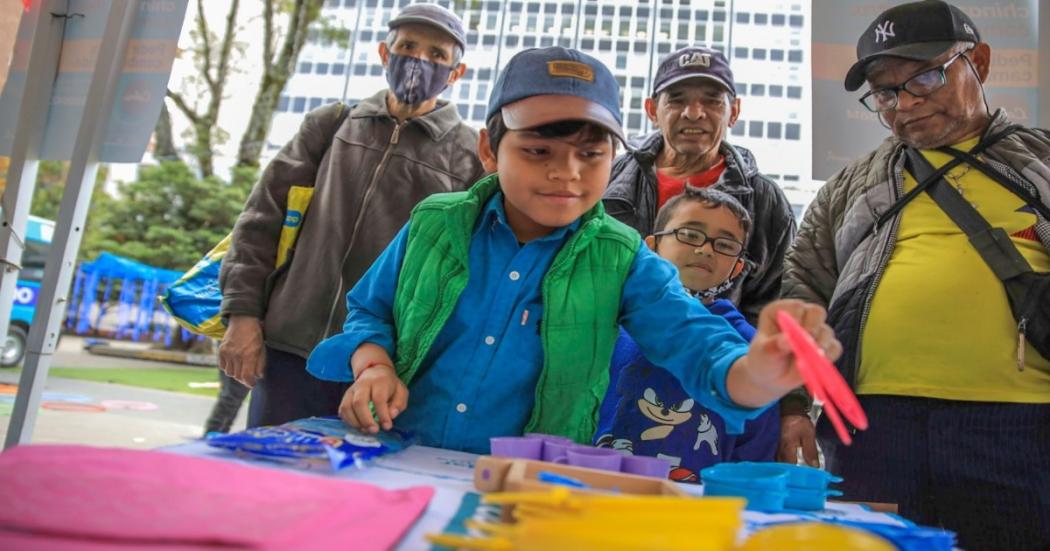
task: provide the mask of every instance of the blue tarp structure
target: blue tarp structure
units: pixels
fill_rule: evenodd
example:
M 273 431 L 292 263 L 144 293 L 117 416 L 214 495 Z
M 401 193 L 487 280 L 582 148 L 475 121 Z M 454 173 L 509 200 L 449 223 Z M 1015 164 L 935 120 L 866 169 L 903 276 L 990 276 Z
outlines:
M 119 286 L 118 313 L 114 338 L 139 341 L 145 336 L 154 341 L 164 340 L 165 345 L 170 345 L 176 324 L 158 302 L 158 297 L 166 287 L 181 277 L 183 273 L 159 268 L 103 251 L 95 261 L 82 263 L 77 271 L 66 321 L 67 329 L 82 335 L 97 330 L 102 317 L 110 306 L 114 289 Z M 183 341 L 194 337 L 183 329 Z

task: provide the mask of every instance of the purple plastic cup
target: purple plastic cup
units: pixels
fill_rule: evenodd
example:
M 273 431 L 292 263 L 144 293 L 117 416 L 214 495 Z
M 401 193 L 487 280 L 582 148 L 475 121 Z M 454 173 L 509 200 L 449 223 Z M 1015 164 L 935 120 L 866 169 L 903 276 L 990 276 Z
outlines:
M 563 436 L 543 434 L 541 433 L 526 433 L 523 437 L 540 439 L 546 442 L 553 442 L 568 445 L 574 444 L 574 440 Z
M 542 455 L 542 451 L 544 442 L 538 439 L 522 437 L 492 437 L 490 440 L 490 452 L 492 456 L 519 458 L 533 460 L 539 460 Z
M 549 462 L 560 462 L 564 463 L 567 459 L 567 452 L 572 449 L 578 446 L 571 441 L 566 442 L 551 440 L 543 440 L 542 460 Z
M 596 448 L 579 446 L 571 448 L 567 451 L 565 461 L 570 465 L 603 470 L 616 471 L 620 471 L 621 466 L 624 456 L 618 451 L 607 448 Z
M 670 466 L 666 460 L 657 457 L 641 456 L 624 456 L 621 465 L 621 471 L 625 473 L 665 479 L 668 478 Z

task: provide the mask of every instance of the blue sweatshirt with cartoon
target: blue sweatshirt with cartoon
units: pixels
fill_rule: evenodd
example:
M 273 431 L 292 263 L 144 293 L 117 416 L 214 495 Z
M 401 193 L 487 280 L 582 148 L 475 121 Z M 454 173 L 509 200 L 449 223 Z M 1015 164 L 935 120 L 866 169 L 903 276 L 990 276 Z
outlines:
M 611 364 L 609 389 L 600 407 L 595 446 L 611 447 L 637 455 L 656 456 L 668 460 L 672 465 L 670 479 L 684 482 L 698 482 L 700 469 L 722 462 L 751 461 L 773 461 L 779 440 L 780 422 L 778 408 L 771 407 L 757 417 L 746 422 L 742 435 L 728 435 L 721 417 L 693 400 L 671 373 L 650 363 L 627 333 L 621 328 Z M 719 299 L 708 306 L 708 310 L 723 317 L 749 342 L 756 331 L 729 300 Z

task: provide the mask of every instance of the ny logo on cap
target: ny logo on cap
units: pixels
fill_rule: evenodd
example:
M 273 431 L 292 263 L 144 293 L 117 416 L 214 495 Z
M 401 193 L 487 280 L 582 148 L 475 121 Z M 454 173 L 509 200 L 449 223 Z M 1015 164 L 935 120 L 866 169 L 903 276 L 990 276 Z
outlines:
M 964 23 L 963 26 L 965 32 L 974 37 L 975 33 L 972 27 L 968 24 Z
M 886 41 L 891 37 L 895 37 L 894 28 L 894 23 L 888 20 L 876 26 L 875 31 L 875 42 L 878 43 Z
M 688 67 L 703 67 L 705 68 L 710 67 L 710 60 L 711 56 L 707 53 L 695 52 L 694 53 L 684 54 L 679 57 L 679 66 L 683 68 Z

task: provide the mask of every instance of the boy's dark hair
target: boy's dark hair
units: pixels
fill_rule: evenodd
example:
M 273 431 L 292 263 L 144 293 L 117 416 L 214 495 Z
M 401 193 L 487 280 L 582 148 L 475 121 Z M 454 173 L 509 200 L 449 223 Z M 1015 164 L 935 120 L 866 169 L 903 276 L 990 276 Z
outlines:
M 725 192 L 708 188 L 698 188 L 690 185 L 686 185 L 684 192 L 671 198 L 664 205 L 659 211 L 655 220 L 654 233 L 665 230 L 667 225 L 673 217 L 679 206 L 685 202 L 694 202 L 703 204 L 706 208 L 714 208 L 725 207 L 736 216 L 743 231 L 743 242 L 746 246 L 749 239 L 752 222 L 750 214 L 742 204 L 733 196 Z
M 528 131 L 535 132 L 544 138 L 560 138 L 578 135 L 583 142 L 587 142 L 608 140 L 612 142 L 614 151 L 618 142 L 614 134 L 604 127 L 588 121 L 576 120 L 566 120 L 528 129 Z M 489 118 L 486 124 L 488 139 L 493 154 L 497 154 L 499 144 L 508 132 L 501 113 L 497 112 Z

